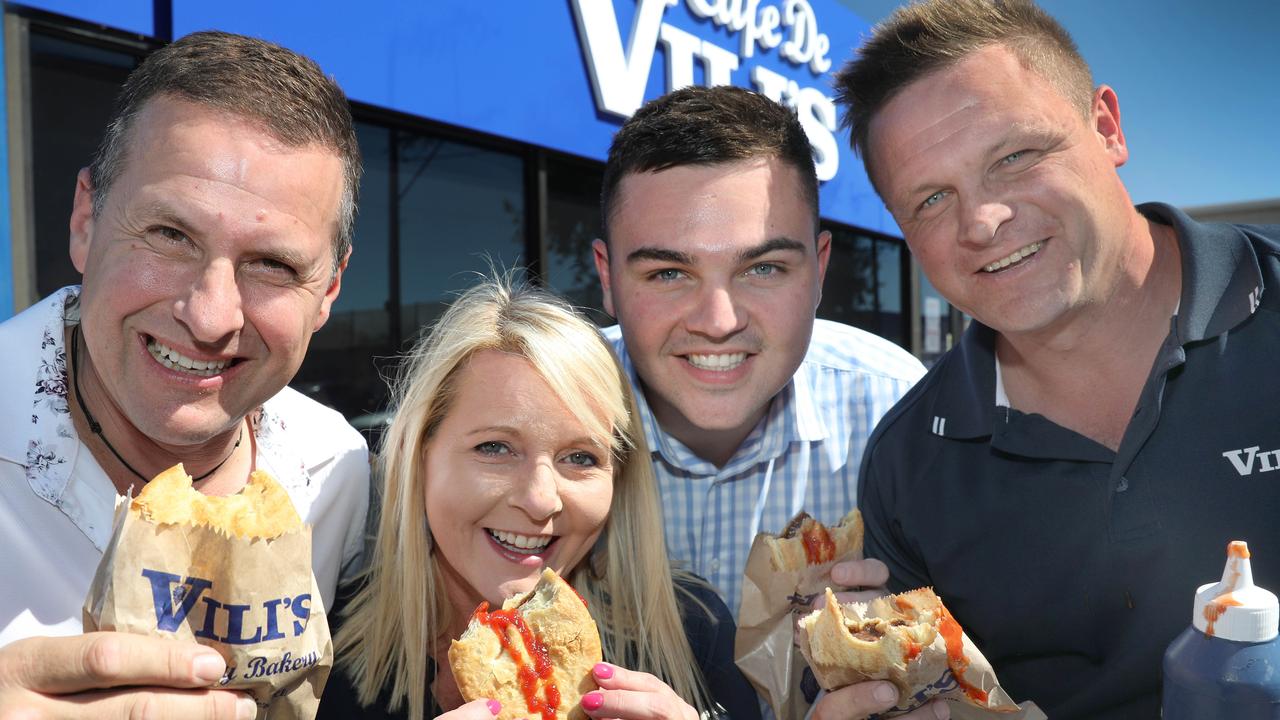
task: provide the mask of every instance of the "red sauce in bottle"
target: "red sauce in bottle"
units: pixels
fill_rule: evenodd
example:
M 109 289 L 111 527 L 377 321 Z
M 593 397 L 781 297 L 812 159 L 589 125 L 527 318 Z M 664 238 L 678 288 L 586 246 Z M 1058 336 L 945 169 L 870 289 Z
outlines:
M 543 643 L 533 634 L 516 608 L 505 610 L 488 611 L 488 602 L 482 602 L 473 615 L 474 620 L 491 628 L 497 636 L 501 645 L 515 663 L 521 691 L 529 712 L 539 716 L 544 720 L 555 720 L 561 698 L 557 687 L 551 680 L 552 668 L 548 652 Z M 514 645 L 508 630 L 511 626 L 515 628 L 526 651 L 522 654 Z M 541 698 L 538 694 L 540 683 L 543 691 Z M 532 662 L 532 667 L 525 659 L 525 654 Z
M 959 686 L 966 696 L 975 701 L 986 705 L 990 694 L 971 684 L 963 677 L 970 663 L 964 653 L 962 636 L 963 632 L 960 626 L 945 607 L 940 605 L 941 615 L 939 623 L 939 632 L 943 637 L 946 647 L 948 664 Z
M 815 565 L 834 560 L 836 548 L 830 534 L 826 528 L 815 521 L 810 528 L 803 533 L 802 540 L 807 562 L 811 565 Z

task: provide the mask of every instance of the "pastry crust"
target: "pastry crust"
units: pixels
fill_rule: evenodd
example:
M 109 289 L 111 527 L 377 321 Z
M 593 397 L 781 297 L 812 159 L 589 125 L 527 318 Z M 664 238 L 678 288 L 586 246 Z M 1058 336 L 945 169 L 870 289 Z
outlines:
M 814 518 L 803 512 L 796 516 L 782 533 L 773 537 L 766 536 L 765 541 L 770 550 L 773 569 L 777 571 L 794 571 L 803 569 L 809 565 L 816 565 L 855 555 L 860 558 L 863 544 L 863 523 L 859 511 L 855 509 L 846 515 L 837 525 L 828 528 Z
M 185 524 L 203 526 L 246 539 L 272 539 L 303 528 L 303 524 L 284 488 L 265 471 L 253 470 L 247 483 L 239 492 L 224 496 L 208 496 L 194 489 L 191 478 L 180 463 L 164 471 L 147 483 L 130 505 L 130 510 L 146 520 L 158 524 Z
M 825 606 L 803 618 L 798 623 L 801 648 L 819 683 L 828 690 L 871 679 L 888 679 L 905 695 L 912 691 L 907 666 L 938 638 L 938 622 L 941 616 L 941 602 L 931 588 L 923 588 L 899 595 L 877 598 L 870 603 L 861 618 L 853 605 L 841 605 L 831 590 L 827 588 Z
M 601 645 L 597 628 L 587 609 L 585 601 L 554 571 L 545 569 L 537 585 L 528 593 L 506 599 L 503 611 L 514 609 L 535 640 L 534 654 L 541 645 L 550 661 L 550 677 L 534 679 L 533 697 L 540 702 L 547 700 L 549 680 L 559 700 L 554 715 L 541 713 L 530 707 L 523 690 L 517 662 L 510 654 L 515 652 L 526 669 L 526 679 L 538 662 L 516 626 L 501 627 L 507 639 L 505 647 L 497 632 L 498 624 L 491 626 L 482 622 L 488 604 L 481 604 L 461 638 L 453 641 L 449 651 L 449 660 L 456 684 L 466 702 L 484 698 L 497 700 L 503 705 L 497 720 L 554 718 L 559 719 L 588 720 L 580 705 L 581 696 L 597 688 L 592 675 L 592 668 L 602 660 Z

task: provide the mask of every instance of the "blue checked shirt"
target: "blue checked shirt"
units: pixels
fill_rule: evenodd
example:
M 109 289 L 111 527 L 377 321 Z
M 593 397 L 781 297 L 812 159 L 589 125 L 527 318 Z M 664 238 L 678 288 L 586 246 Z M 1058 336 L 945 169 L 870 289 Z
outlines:
M 636 378 L 634 367 L 616 324 L 603 331 L 619 356 L 635 390 L 662 498 L 666 542 L 671 558 L 712 583 L 737 618 L 743 574 L 750 547 L 757 531 L 778 532 L 802 509 L 826 523 L 835 523 L 856 505 L 858 471 L 865 443 L 878 421 L 925 372 L 919 361 L 900 347 L 876 335 L 835 322 L 816 320 L 809 349 L 791 382 L 774 398 L 767 413 L 722 469 L 696 456 L 687 446 L 660 430 Z

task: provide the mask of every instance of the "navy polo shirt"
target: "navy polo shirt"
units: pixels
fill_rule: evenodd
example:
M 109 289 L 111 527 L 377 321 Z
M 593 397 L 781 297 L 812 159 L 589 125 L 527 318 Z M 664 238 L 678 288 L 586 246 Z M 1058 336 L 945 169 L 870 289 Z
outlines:
M 1255 582 L 1280 593 L 1280 226 L 1240 226 L 1196 223 L 1175 208 L 1151 203 L 1138 208 L 1145 216 L 1177 230 L 1183 272 L 1181 302 L 1117 452 L 1042 417 L 995 405 L 994 331 L 978 323 L 880 423 L 865 450 L 858 501 L 867 525 L 866 553 L 889 564 L 894 591 L 931 584 L 995 668 L 1002 685 L 1017 700 L 1034 700 L 1053 718 L 1158 718 L 1162 654 L 1169 643 L 1190 624 L 1195 588 L 1221 578 L 1229 540 L 1246 539 L 1252 552 Z

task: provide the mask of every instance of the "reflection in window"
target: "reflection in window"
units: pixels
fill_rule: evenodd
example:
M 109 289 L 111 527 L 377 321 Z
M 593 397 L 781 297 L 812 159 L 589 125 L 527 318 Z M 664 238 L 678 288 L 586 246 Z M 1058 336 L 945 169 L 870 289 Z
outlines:
M 951 306 L 932 285 L 924 274 L 920 272 L 921 322 L 921 341 L 919 357 L 926 366 L 930 366 L 953 345 L 954 339 L 951 318 Z
M 438 317 L 457 294 L 468 287 L 492 264 L 500 269 L 520 266 L 523 262 L 525 222 L 523 164 L 521 157 L 424 135 L 396 131 L 398 164 L 400 323 L 402 341 L 409 341 Z
M 324 327 L 313 336 L 305 361 L 291 385 L 306 394 L 341 411 L 358 429 L 367 430 L 386 401 L 386 388 L 381 376 L 388 372 L 397 346 L 391 325 L 392 295 L 388 281 L 392 243 L 391 208 L 391 131 L 387 128 L 357 122 L 357 134 L 363 156 L 364 170 L 360 191 L 360 206 L 352 242 L 352 256 L 342 279 L 341 292 Z
M 549 158 L 546 163 L 547 176 L 546 233 L 543 242 L 542 275 L 545 283 L 587 312 L 600 325 L 611 325 L 614 321 L 602 310 L 601 289 L 594 267 L 591 244 L 601 233 L 599 204 L 603 169 L 599 163 L 589 163 Z
M 80 283 L 80 277 L 68 257 L 68 226 L 78 171 L 90 163 L 109 119 L 115 97 L 137 60 L 130 54 L 109 51 L 32 32 L 30 38 L 32 168 L 36 289 L 39 297 L 44 297 L 63 286 Z
M 880 335 L 904 347 L 908 347 L 908 336 L 902 311 L 902 264 L 905 260 L 901 243 L 891 240 L 873 238 L 841 226 L 825 227 L 832 233 L 831 255 L 824 283 L 822 299 L 817 312 L 818 317 L 843 322 Z

